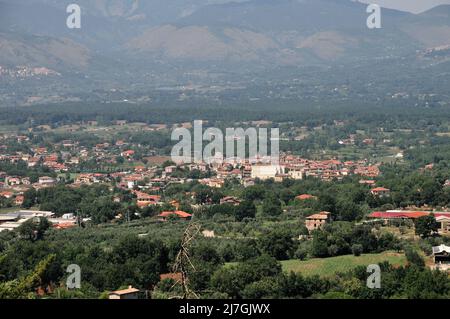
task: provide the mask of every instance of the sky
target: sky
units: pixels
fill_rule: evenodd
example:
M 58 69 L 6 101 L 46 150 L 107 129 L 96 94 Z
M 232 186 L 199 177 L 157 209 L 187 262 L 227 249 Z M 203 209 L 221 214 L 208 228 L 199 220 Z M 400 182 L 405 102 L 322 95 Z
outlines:
M 422 12 L 432 8 L 438 5 L 445 4 L 450 4 L 450 0 L 361 0 L 361 2 L 378 4 L 383 7 L 386 7 L 416 13 Z

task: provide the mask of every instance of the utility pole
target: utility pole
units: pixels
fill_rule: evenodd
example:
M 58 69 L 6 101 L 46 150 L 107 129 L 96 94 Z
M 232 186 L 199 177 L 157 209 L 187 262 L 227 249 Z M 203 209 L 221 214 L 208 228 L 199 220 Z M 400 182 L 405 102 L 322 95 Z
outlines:
M 198 300 L 198 295 L 194 291 L 190 290 L 189 286 L 188 277 L 188 271 L 191 267 L 195 272 L 195 268 L 190 259 L 189 250 L 192 243 L 196 236 L 200 232 L 201 226 L 197 223 L 191 222 L 184 232 L 181 244 L 181 248 L 177 255 L 173 269 L 173 273 L 181 273 L 181 284 L 183 292 L 181 299 L 187 299 L 192 296 Z

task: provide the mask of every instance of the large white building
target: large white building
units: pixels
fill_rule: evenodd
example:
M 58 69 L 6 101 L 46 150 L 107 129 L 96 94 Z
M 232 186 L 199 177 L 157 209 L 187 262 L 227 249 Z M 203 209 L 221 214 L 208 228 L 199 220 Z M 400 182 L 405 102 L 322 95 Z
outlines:
M 285 174 L 285 168 L 284 166 L 276 165 L 253 165 L 252 168 L 251 173 L 251 177 L 254 178 L 258 178 L 262 180 L 271 179 L 269 178 L 274 178 L 278 175 L 283 174 Z
M 0 232 L 7 230 L 13 230 L 18 227 L 23 223 L 28 220 L 37 217 L 41 217 L 50 218 L 54 216 L 54 212 L 46 211 L 21 210 L 21 211 L 3 214 L 0 215 Z

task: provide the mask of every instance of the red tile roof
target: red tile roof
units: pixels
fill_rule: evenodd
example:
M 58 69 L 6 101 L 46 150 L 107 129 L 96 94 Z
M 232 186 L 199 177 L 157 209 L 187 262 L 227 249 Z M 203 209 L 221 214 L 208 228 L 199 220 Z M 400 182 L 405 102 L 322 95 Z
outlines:
M 373 189 L 370 191 L 375 192 L 384 192 L 389 191 L 391 190 L 383 187 L 378 187 Z
M 315 199 L 316 197 L 312 195 L 308 194 L 304 194 L 297 196 L 296 199 L 301 200 Z
M 165 211 L 158 215 L 160 217 L 164 217 L 164 218 L 175 215 L 181 218 L 187 218 L 192 217 L 192 215 L 183 211 Z
M 432 212 L 424 211 L 390 211 L 386 212 L 374 212 L 372 213 L 367 217 L 372 218 L 389 218 L 387 219 L 393 218 L 391 219 L 400 218 L 407 218 L 416 219 L 420 217 L 429 215 Z M 432 213 L 436 216 L 434 217 L 445 216 L 450 217 L 450 212 L 434 212 Z

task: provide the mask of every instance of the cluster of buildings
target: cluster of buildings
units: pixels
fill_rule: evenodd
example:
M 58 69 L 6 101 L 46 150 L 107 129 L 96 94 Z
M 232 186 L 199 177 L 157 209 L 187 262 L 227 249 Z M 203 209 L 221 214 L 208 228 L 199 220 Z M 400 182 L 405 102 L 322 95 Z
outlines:
M 433 214 L 436 220 L 440 225 L 439 232 L 446 233 L 450 232 L 450 212 L 444 212 L 420 211 L 397 210 L 390 210 L 383 212 L 373 212 L 367 217 L 373 220 L 382 220 L 386 224 L 393 220 L 414 220 L 421 217 L 426 216 Z
M 72 214 L 66 214 L 59 218 L 55 217 L 55 213 L 48 211 L 22 210 L 19 210 L 19 211 L 2 214 L 0 214 L 0 232 L 7 230 L 11 231 L 17 228 L 30 219 L 47 218 L 54 228 L 60 229 L 64 229 L 74 227 L 77 225 L 77 221 L 76 217 Z
M 2 66 L 0 64 L 0 76 L 7 76 L 15 78 L 26 78 L 38 76 L 58 76 L 61 75 L 57 72 L 53 70 L 43 67 L 38 67 L 18 66 L 13 68 Z
M 368 161 L 341 161 L 336 159 L 326 160 L 312 160 L 306 159 L 293 155 L 282 155 L 278 165 L 252 165 L 251 170 L 251 177 L 262 179 L 274 178 L 276 180 L 282 180 L 283 178 L 300 179 L 307 177 L 314 177 L 326 181 L 335 180 L 339 180 L 347 176 L 354 175 L 359 175 L 363 177 L 372 178 L 379 176 L 380 172 L 378 165 L 370 165 Z
M 392 221 L 405 220 L 414 220 L 424 216 L 430 216 L 432 213 L 439 225 L 439 233 L 450 233 L 450 212 L 415 211 L 403 210 L 387 210 L 389 211 L 378 212 L 380 211 L 372 212 L 368 217 L 370 220 L 375 221 L 379 220 L 384 222 L 384 224 L 388 224 Z M 322 228 L 327 223 L 331 221 L 330 214 L 329 212 L 320 212 L 306 217 L 305 226 L 310 232 L 314 230 Z M 305 194 L 297 196 L 297 199 L 302 200 L 315 199 L 315 197 L 310 195 Z
M 52 186 L 56 184 L 57 179 L 49 176 L 42 176 L 38 178 L 36 182 L 32 182 L 29 177 L 25 177 L 10 175 L 0 171 L 0 198 L 4 199 L 9 200 L 12 205 L 17 206 L 21 206 L 24 202 L 25 199 L 24 194 L 26 191 L 32 187 L 36 189 L 39 189 Z
M 96 173 L 73 174 L 75 185 L 118 182 L 120 187 L 132 190 L 138 186 L 147 190 L 158 192 L 171 184 L 188 182 L 193 179 L 188 177 L 181 177 L 176 173 L 182 170 L 191 172 L 195 170 L 202 173 L 202 177 L 196 178 L 201 184 L 218 188 L 223 187 L 227 179 L 237 179 L 245 186 L 252 186 L 256 179 L 273 179 L 279 182 L 286 178 L 301 179 L 311 176 L 325 180 L 341 179 L 346 176 L 356 174 L 370 178 L 377 177 L 380 173 L 377 165 L 370 165 L 367 160 L 354 162 L 348 161 L 342 162 L 336 159 L 319 161 L 305 159 L 294 155 L 282 154 L 278 165 L 268 165 L 264 159 L 257 156 L 253 159 L 237 161 L 233 164 L 227 163 L 216 163 L 210 164 L 204 163 L 182 164 L 167 166 L 162 170 L 158 167 L 137 166 L 133 169 L 128 171 L 112 172 L 108 174 Z M 56 184 L 58 180 L 54 177 L 61 173 L 68 173 L 76 171 L 84 171 L 83 163 L 94 162 L 99 167 L 118 164 L 120 160 L 133 164 L 154 156 L 154 151 L 139 144 L 120 139 L 96 144 L 91 147 L 84 145 L 78 141 L 69 139 L 58 141 L 49 146 L 34 146 L 32 141 L 33 135 L 9 133 L 0 135 L 0 162 L 16 164 L 20 162 L 25 164 L 28 168 L 43 167 L 52 172 L 51 176 L 40 176 L 38 181 L 21 176 L 12 176 L 0 171 L 0 191 L 7 192 L 0 196 L 9 197 L 14 196 L 15 204 L 20 206 L 23 192 L 32 187 L 38 189 Z M 22 144 L 21 150 L 13 150 L 8 146 L 12 143 Z M 161 130 L 161 127 L 142 127 L 142 130 Z M 127 121 L 120 121 L 115 125 L 124 125 Z

